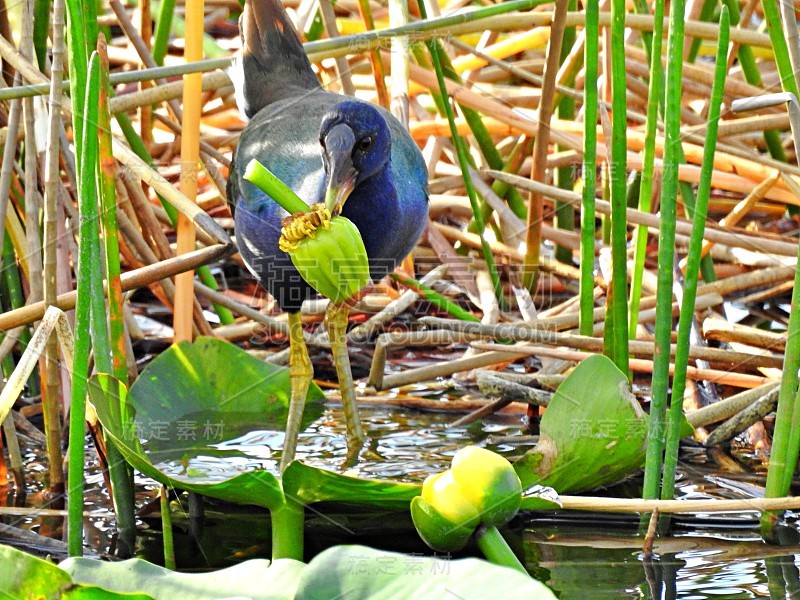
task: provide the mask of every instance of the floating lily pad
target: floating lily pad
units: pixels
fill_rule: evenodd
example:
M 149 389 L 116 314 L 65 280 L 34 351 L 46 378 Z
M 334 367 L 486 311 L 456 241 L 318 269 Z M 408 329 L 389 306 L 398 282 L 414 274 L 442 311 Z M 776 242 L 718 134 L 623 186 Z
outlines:
M 141 593 L 129 593 L 121 594 L 93 585 L 75 584 L 69 574 L 54 564 L 11 547 L 0 545 L 0 586 L 0 599 L 20 599 L 57 598 L 67 600 L 154 600 L 151 596 Z
M 354 502 L 395 510 L 406 510 L 412 498 L 419 493 L 420 485 L 359 479 L 317 468 L 295 461 L 283 474 L 283 484 L 270 470 L 261 468 L 257 459 L 236 449 L 236 440 L 260 432 L 273 430 L 277 434 L 283 431 L 289 399 L 288 370 L 261 362 L 231 344 L 211 338 L 200 338 L 195 342 L 175 345 L 155 359 L 129 389 L 110 375 L 100 373 L 90 380 L 89 391 L 101 422 L 130 464 L 147 476 L 161 483 L 236 503 L 259 505 L 274 510 L 283 503 L 284 493 L 302 504 L 324 501 Z M 320 415 L 323 395 L 317 386 L 312 385 L 304 417 L 306 425 Z
M 560 385 L 542 417 L 538 444 L 513 465 L 524 487 L 539 484 L 552 487 L 560 493 L 577 492 L 604 486 L 621 480 L 641 468 L 644 461 L 647 429 L 647 417 L 630 390 L 627 378 L 606 356 L 594 355 L 582 361 Z
M 262 559 L 253 559 L 218 571 L 202 573 L 182 573 L 169 570 L 140 559 L 131 559 L 112 563 L 86 558 L 68 558 L 59 565 L 65 578 L 70 574 L 76 582 L 89 583 L 119 592 L 144 592 L 156 599 L 206 600 L 218 598 L 245 598 L 255 600 L 289 600 L 295 597 L 295 591 L 307 566 L 302 562 L 290 559 L 281 559 L 273 561 Z
M 256 559 L 225 569 L 208 573 L 177 573 L 138 559 L 109 563 L 84 558 L 68 559 L 61 564 L 63 577 L 69 582 L 68 572 L 76 582 L 98 585 L 118 592 L 143 591 L 158 600 L 186 599 L 191 600 L 208 600 L 222 598 L 251 598 L 255 600 L 304 600 L 340 598 L 356 598 L 367 600 L 406 598 L 438 600 L 449 597 L 489 598 L 497 596 L 509 599 L 551 600 L 555 597 L 547 587 L 519 572 L 474 558 L 450 560 L 381 551 L 362 546 L 335 546 L 314 558 L 308 565 L 289 559 L 270 561 Z
M 288 370 L 262 362 L 229 343 L 211 338 L 200 338 L 192 344 L 185 342 L 173 346 L 153 361 L 128 391 L 125 385 L 105 373 L 97 375 L 90 380 L 89 391 L 100 421 L 127 460 L 142 473 L 161 483 L 233 502 L 274 508 L 284 500 L 278 478 L 253 458 L 235 449 L 235 440 L 254 431 L 282 432 L 285 426 L 290 388 Z M 304 417 L 304 426 L 322 415 L 323 394 L 317 386 L 311 385 Z
M 310 466 L 299 461 L 293 461 L 282 474 L 282 481 L 285 494 L 306 505 L 324 501 L 357 503 L 361 505 L 369 505 L 389 510 L 407 510 L 412 499 L 420 494 L 421 485 L 415 484 L 378 480 L 361 479 Z

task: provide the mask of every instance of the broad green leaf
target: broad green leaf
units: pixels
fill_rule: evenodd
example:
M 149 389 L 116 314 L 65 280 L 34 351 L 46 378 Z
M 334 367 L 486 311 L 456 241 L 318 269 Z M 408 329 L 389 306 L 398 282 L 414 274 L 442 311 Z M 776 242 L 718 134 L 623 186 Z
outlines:
M 596 488 L 619 481 L 639 469 L 644 462 L 647 425 L 646 416 L 630 391 L 627 377 L 606 356 L 594 355 L 581 362 L 559 387 L 545 412 L 540 425 L 540 437 L 538 445 L 514 464 L 524 488 L 534 484 L 550 486 L 560 493 L 575 492 Z
M 89 393 L 106 435 L 110 436 L 126 460 L 141 473 L 162 484 L 241 504 L 252 504 L 272 509 L 277 507 L 284 501 L 279 479 L 267 470 L 255 470 L 237 474 L 234 465 L 228 470 L 216 473 L 207 473 L 191 465 L 182 472 L 170 467 L 168 475 L 165 463 L 159 462 L 160 468 L 155 465 L 150 452 L 145 449 L 136 434 L 135 412 L 130 402 L 126 386 L 108 374 L 97 374 L 89 380 Z M 186 454 L 186 463 L 191 464 L 191 458 L 213 453 L 214 448 L 198 446 L 193 456 Z M 215 461 L 215 465 L 222 465 L 221 461 Z
M 146 368 L 128 392 L 124 385 L 105 373 L 97 375 L 90 380 L 89 391 L 100 421 L 127 460 L 142 473 L 161 483 L 233 502 L 273 508 L 281 504 L 283 497 L 279 480 L 270 472 L 260 468 L 260 462 L 241 453 L 231 441 L 254 431 L 284 431 L 289 400 L 289 370 L 262 362 L 233 345 L 220 340 L 202 337 L 193 343 L 182 342 L 165 351 Z M 321 415 L 323 394 L 316 385 L 310 387 L 304 419 L 306 425 Z
M 250 560 L 230 568 L 207 573 L 179 573 L 136 559 L 114 563 L 82 558 L 68 559 L 61 564 L 63 580 L 69 582 L 68 572 L 76 582 L 98 585 L 119 592 L 134 590 L 146 592 L 157 600 L 208 600 L 222 598 L 245 598 L 259 600 L 357 598 L 361 600 L 406 598 L 439 600 L 450 597 L 490 598 L 496 595 L 505 599 L 548 600 L 555 598 L 546 586 L 518 572 L 474 558 L 454 560 L 386 552 L 362 546 L 338 546 L 327 550 L 313 559 L 308 565 L 289 559 L 270 561 L 259 559 Z M 144 596 L 137 596 L 134 600 L 143 600 Z
M 341 502 L 353 502 L 391 510 L 407 510 L 413 497 L 420 495 L 421 485 L 378 480 L 360 479 L 314 467 L 295 460 L 287 468 L 281 477 L 285 494 L 306 505 L 316 502 L 328 501 Z
M 360 600 L 394 600 L 400 598 L 412 598 L 416 600 L 441 600 L 445 598 L 490 598 L 538 600 L 556 599 L 553 593 L 543 584 L 519 572 L 474 558 L 452 560 L 386 552 L 362 546 L 337 546 L 324 552 L 311 561 L 303 575 L 295 597 L 298 600 L 330 600 L 334 598 L 356 598 Z
M 58 598 L 66 600 L 113 600 L 117 599 L 134 600 L 153 600 L 150 596 L 143 594 L 118 594 L 95 586 L 75 585 L 69 574 L 62 570 L 56 565 L 11 547 L 0 545 L 0 599 L 13 599 Z
M 304 563 L 289 559 L 282 559 L 271 562 L 263 559 L 255 559 L 218 571 L 203 573 L 183 573 L 172 571 L 139 559 L 111 563 L 85 558 L 70 558 L 58 565 L 77 582 L 88 583 L 121 592 L 137 590 L 148 593 L 157 600 L 203 600 L 221 598 L 245 598 L 255 600 L 292 600 L 303 572 L 307 567 Z
M 288 369 L 265 363 L 232 344 L 212 337 L 199 337 L 195 342 L 175 344 L 151 362 L 130 388 L 129 400 L 136 412 L 136 423 L 147 439 L 148 450 L 160 453 L 159 459 L 181 457 L 181 451 L 192 452 L 196 447 L 195 441 L 220 441 L 221 436 L 228 440 L 256 430 L 285 431 L 291 384 Z M 304 415 L 304 427 L 321 416 L 323 395 L 317 386 L 311 385 Z

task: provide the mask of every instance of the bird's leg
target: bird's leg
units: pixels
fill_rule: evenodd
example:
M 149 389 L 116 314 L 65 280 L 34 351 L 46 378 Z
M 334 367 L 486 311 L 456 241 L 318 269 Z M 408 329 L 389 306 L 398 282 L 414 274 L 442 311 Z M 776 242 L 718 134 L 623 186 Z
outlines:
M 346 331 L 350 307 L 346 304 L 331 302 L 326 313 L 326 322 L 335 366 L 337 373 L 345 418 L 348 451 L 347 456 L 347 464 L 355 464 L 365 439 L 361 425 L 352 376 L 346 341 Z
M 313 374 L 313 368 L 310 360 L 305 342 L 301 315 L 300 311 L 288 313 L 290 342 L 289 367 L 291 389 L 290 400 L 285 437 L 280 466 L 281 473 L 291 463 L 294 458 L 308 390 Z

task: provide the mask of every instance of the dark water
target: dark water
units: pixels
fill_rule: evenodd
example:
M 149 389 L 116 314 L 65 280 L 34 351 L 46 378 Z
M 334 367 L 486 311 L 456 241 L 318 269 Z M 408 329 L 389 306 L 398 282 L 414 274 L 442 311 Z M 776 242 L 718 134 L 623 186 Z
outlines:
M 522 514 L 504 532 L 533 575 L 551 586 L 561 598 L 800 598 L 797 555 L 800 545 L 781 547 L 764 544 L 758 534 L 756 513 L 685 515 L 675 518 L 669 534 L 657 540 L 652 557 L 643 557 L 636 516 L 562 512 Z M 468 443 L 483 444 L 513 460 L 528 448 L 508 443 L 527 433 L 520 416 L 498 417 L 465 427 L 445 429 L 458 416 L 385 408 L 362 408 L 362 417 L 370 442 L 358 466 L 346 473 L 363 477 L 421 482 L 427 475 L 447 468 L 454 453 Z M 202 522 L 189 518 L 186 494 L 172 501 L 177 560 L 182 569 L 219 568 L 251 558 L 270 557 L 268 511 L 205 500 Z M 415 533 L 407 513 L 364 512 L 360 507 L 314 505 L 307 513 L 306 559 L 334 544 L 355 543 L 415 554 L 431 554 Z M 706 461 L 704 452 L 690 450 L 683 454 L 679 498 L 741 498 L 754 496 L 763 478 L 757 470 L 745 476 L 727 475 Z M 256 468 L 276 469 L 283 434 L 257 431 L 219 445 L 240 455 L 234 459 L 201 458 L 191 460 L 189 466 L 221 477 Z M 298 457 L 316 466 L 337 470 L 345 455 L 343 418 L 334 405 L 301 438 Z M 100 555 L 113 548 L 113 518 L 100 473 L 92 468 L 87 477 L 87 548 Z M 154 562 L 162 562 L 160 519 L 153 512 L 143 515 L 137 554 Z M 155 499 L 155 484 L 141 476 L 137 481 L 139 506 Z M 609 495 L 637 495 L 639 482 L 634 479 L 609 491 Z M 177 474 L 187 468 L 186 462 L 161 465 Z M 31 518 L 24 526 L 39 532 L 43 521 Z M 795 515 L 789 515 L 788 531 L 796 534 Z M 31 454 L 31 464 L 41 463 Z

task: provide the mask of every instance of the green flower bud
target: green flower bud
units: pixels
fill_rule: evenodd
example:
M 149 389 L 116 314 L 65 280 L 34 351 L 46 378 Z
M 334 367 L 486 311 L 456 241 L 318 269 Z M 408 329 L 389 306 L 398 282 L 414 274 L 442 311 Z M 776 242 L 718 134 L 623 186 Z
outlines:
M 462 549 L 468 542 L 474 531 L 475 527 L 464 524 L 458 525 L 446 518 L 434 507 L 429 504 L 423 497 L 418 496 L 413 498 L 410 507 L 412 520 L 420 536 L 427 545 L 434 550 L 442 552 L 454 552 Z
M 342 215 L 332 215 L 323 204 L 315 204 L 309 211 L 294 214 L 284 220 L 279 245 L 281 250 L 288 253 L 294 265 L 305 281 L 321 294 L 336 303 L 344 302 L 350 299 L 367 285 L 370 279 L 368 258 L 360 233 L 354 224 Z
M 500 526 L 511 520 L 520 508 L 522 487 L 518 476 L 509 461 L 494 452 L 474 446 L 468 446 L 458 451 L 453 458 L 451 469 L 453 479 L 459 485 L 465 496 L 478 509 L 481 523 L 488 526 Z

